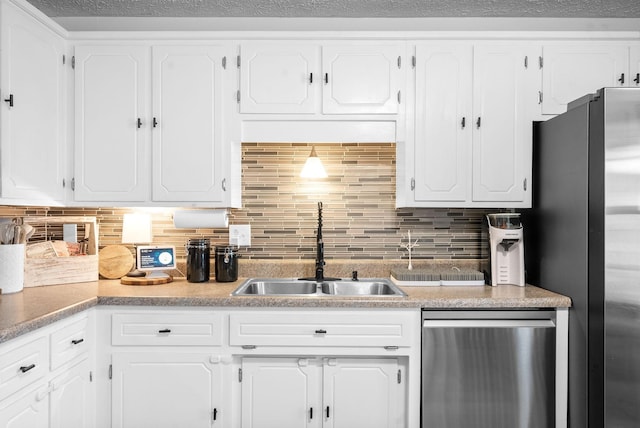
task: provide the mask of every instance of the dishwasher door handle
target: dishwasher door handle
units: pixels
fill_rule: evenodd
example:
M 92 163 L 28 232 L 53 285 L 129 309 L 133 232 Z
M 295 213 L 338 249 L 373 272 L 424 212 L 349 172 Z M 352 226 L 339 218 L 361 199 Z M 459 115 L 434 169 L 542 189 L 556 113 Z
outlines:
M 551 328 L 555 327 L 554 321 L 547 319 L 528 319 L 524 320 L 512 319 L 477 319 L 453 320 L 427 319 L 423 321 L 423 328 Z

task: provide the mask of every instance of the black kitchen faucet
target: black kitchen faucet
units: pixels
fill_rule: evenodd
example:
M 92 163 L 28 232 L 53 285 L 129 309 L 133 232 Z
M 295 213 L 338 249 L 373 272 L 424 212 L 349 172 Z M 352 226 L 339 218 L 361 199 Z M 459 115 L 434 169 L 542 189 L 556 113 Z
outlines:
M 323 206 L 322 202 L 318 202 L 318 225 L 316 237 L 316 252 L 315 273 L 315 277 L 301 278 L 299 280 L 314 280 L 317 282 L 321 282 L 326 280 L 335 281 L 340 279 L 338 278 L 334 278 L 324 277 L 324 265 L 326 264 L 324 260 L 324 245 L 322 233 L 322 212 Z

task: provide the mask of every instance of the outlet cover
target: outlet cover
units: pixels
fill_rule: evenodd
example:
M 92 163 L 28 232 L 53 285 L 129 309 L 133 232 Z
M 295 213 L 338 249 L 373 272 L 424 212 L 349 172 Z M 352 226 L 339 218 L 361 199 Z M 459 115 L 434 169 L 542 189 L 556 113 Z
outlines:
M 236 246 L 245 246 L 249 247 L 251 244 L 251 225 L 229 225 L 229 245 Z

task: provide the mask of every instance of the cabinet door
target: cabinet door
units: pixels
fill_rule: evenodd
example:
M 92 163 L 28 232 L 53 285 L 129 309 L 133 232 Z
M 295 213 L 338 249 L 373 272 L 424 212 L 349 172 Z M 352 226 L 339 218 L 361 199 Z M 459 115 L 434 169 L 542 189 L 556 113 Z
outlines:
M 246 358 L 242 360 L 241 413 L 241 428 L 307 428 L 320 427 L 323 419 L 320 399 L 321 395 L 321 376 L 322 368 L 316 360 L 303 358 Z
M 224 53 L 223 48 L 206 46 L 162 46 L 153 48 L 153 197 L 153 201 L 178 201 L 221 202 L 224 196 L 223 169 L 226 163 L 223 158 L 224 151 L 222 134 L 223 118 L 223 96 L 222 91 L 224 75 L 222 64 Z
M 544 46 L 543 51 L 543 91 L 542 114 L 560 114 L 566 111 L 567 103 L 588 94 L 593 93 L 603 87 L 612 87 L 627 86 L 629 79 L 629 56 L 628 47 L 623 45 L 609 45 L 588 43 Z M 621 78 L 624 74 L 624 84 Z
M 640 87 L 640 45 L 635 45 L 630 47 L 630 72 L 628 84 L 632 87 Z
M 220 378 L 218 366 L 209 362 L 210 354 L 162 352 L 143 352 L 139 353 L 117 353 L 112 356 L 113 371 L 112 390 L 112 426 L 126 428 L 149 427 L 160 428 L 169 427 L 211 428 L 213 418 L 223 426 L 218 409 Z
M 425 45 L 416 47 L 416 95 L 415 140 L 415 201 L 453 201 L 462 202 L 467 201 L 470 193 L 471 165 L 471 118 L 472 46 Z
M 316 111 L 321 79 L 318 74 L 320 69 L 319 63 L 320 51 L 319 46 L 304 44 L 242 44 L 241 49 L 240 86 L 240 113 L 312 113 Z
M 88 361 L 86 359 L 52 380 L 51 384 L 50 403 L 50 428 L 88 428 L 95 425 L 94 408 L 93 406 L 94 396 L 92 389 L 92 384 L 89 378 L 89 366 Z
M 63 58 L 65 42 L 61 38 L 8 2 L 2 2 L 2 10 L 0 59 L 2 95 L 1 120 L 1 198 L 24 199 L 45 204 L 55 201 L 60 202 L 64 200 L 63 184 L 66 149 L 64 141 L 64 69 Z
M 323 428 L 351 428 L 356 427 L 379 428 L 389 428 L 403 426 L 403 419 L 399 411 L 400 389 L 397 359 L 346 359 L 328 359 L 324 365 L 323 384 L 323 409 L 322 416 L 324 421 Z
M 528 185 L 531 173 L 532 128 L 533 110 L 537 104 L 537 85 L 538 73 L 535 67 L 528 66 L 532 58 L 537 58 L 538 49 L 513 46 L 477 46 L 474 50 L 473 113 L 473 184 L 472 197 L 474 202 L 501 202 L 530 204 L 531 193 Z
M 46 385 L 39 388 L 31 391 L 17 399 L 13 399 L 17 394 L 11 398 L 0 402 L 0 427 L 7 428 L 48 428 L 48 395 Z
M 400 99 L 399 93 L 402 74 L 400 58 L 402 54 L 402 47 L 393 45 L 388 46 L 376 45 L 342 45 L 323 47 L 322 61 L 323 67 L 322 73 L 323 85 L 323 114 L 398 114 Z
M 149 49 L 141 46 L 77 46 L 75 53 L 76 61 L 75 82 L 75 201 L 146 201 L 149 193 L 149 168 L 148 137 L 151 124 L 146 119 L 148 115 Z

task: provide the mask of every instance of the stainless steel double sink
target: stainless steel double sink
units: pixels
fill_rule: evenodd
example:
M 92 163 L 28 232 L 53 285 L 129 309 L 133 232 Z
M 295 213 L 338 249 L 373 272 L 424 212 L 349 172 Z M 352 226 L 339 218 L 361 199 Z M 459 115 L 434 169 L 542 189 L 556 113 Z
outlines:
M 405 293 L 388 279 L 339 280 L 316 281 L 292 279 L 262 278 L 253 278 L 245 281 L 231 294 L 235 296 L 306 296 L 310 297 L 317 296 L 351 296 L 364 297 L 368 296 L 375 297 L 406 297 Z

